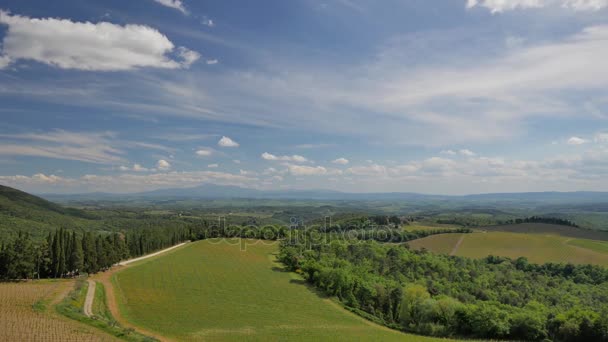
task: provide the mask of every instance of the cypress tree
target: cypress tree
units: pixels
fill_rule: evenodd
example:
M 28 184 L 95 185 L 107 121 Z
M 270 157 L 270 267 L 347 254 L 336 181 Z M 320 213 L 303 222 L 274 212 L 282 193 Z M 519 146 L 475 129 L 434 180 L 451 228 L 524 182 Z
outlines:
M 70 271 L 75 272 L 79 272 L 83 270 L 84 257 L 83 252 L 81 241 L 76 237 L 76 233 L 74 231 L 72 234 L 70 251 L 71 251 L 69 262 L 69 267 Z

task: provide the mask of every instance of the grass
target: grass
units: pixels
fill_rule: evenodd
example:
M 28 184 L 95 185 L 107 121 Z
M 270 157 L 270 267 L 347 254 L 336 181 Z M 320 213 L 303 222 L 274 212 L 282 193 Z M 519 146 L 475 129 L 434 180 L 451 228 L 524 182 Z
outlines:
M 425 238 L 415 240 L 408 242 L 411 248 L 419 250 L 423 248 L 435 253 L 442 254 L 450 254 L 454 247 L 458 241 L 464 234 L 441 234 L 437 235 L 433 235 Z
M 97 283 L 93 308 L 94 316 L 90 318 L 84 315 L 82 310 L 84 303 L 88 287 L 88 283 L 83 280 L 77 280 L 76 285 L 72 292 L 60 303 L 56 307 L 57 311 L 61 314 L 74 320 L 99 329 L 121 340 L 138 342 L 139 341 L 156 341 L 147 336 L 138 333 L 132 329 L 126 329 L 117 324 L 107 307 L 105 299 L 105 292 L 102 284 Z
M 404 334 L 372 323 L 344 309 L 330 299 L 319 296 L 296 275 L 285 271 L 275 262 L 273 254 L 277 252 L 277 245 L 268 243 L 248 244 L 246 251 L 241 251 L 239 246 L 226 242 L 216 243 L 208 240 L 192 243 L 168 255 L 145 262 L 115 274 L 114 282 L 122 315 L 132 324 L 168 337 L 180 340 L 240 340 L 256 340 L 260 341 L 277 340 L 326 340 L 441 341 L 436 339 Z
M 476 258 L 481 258 L 491 255 L 504 256 L 512 258 L 523 256 L 536 263 L 555 262 L 570 262 L 576 264 L 595 264 L 608 266 L 608 244 L 592 240 L 576 239 L 559 235 L 531 234 L 504 232 L 488 232 L 486 233 L 436 235 L 409 242 L 410 246 L 415 249 L 425 248 L 436 253 L 449 254 L 461 236 L 465 236 L 462 243 L 456 251 L 455 255 Z
M 568 242 L 569 245 L 577 246 L 595 251 L 595 252 L 608 254 L 608 242 L 603 241 L 599 241 L 580 239 L 575 239 Z

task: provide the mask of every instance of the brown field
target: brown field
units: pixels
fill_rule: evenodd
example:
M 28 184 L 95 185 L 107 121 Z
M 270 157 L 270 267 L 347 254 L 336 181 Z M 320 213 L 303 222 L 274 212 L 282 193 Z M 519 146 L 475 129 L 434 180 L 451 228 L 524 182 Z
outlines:
M 54 306 L 73 286 L 73 281 L 50 281 L 45 280 L 16 283 L 0 283 L 0 341 L 114 341 L 115 339 L 96 329 L 61 316 L 54 311 Z

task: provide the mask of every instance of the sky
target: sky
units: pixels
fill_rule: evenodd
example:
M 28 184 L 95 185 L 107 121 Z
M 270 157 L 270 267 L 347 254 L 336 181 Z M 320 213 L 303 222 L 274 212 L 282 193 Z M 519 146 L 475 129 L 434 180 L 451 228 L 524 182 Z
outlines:
M 35 193 L 136 192 L 164 188 L 190 187 L 207 183 L 261 189 L 328 189 L 349 192 L 413 192 L 439 194 L 542 191 L 608 190 L 608 0 L 388 0 L 384 1 L 332 0 L 205 1 L 201 0 L 63 1 L 1 0 L 0 9 L 0 183 Z

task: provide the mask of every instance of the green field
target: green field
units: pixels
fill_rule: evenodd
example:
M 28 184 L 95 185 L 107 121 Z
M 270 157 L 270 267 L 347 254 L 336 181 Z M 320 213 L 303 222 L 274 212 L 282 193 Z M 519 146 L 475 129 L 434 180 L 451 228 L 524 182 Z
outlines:
M 601 253 L 608 254 L 608 242 L 602 241 L 598 241 L 580 239 L 576 239 L 569 241 L 567 244 L 580 247 L 588 249 Z
M 445 341 L 400 333 L 371 323 L 345 310 L 331 300 L 318 295 L 293 273 L 284 272 L 280 266 L 273 261 L 278 246 L 260 243 L 247 246 L 247 251 L 241 251 L 238 245 L 232 245 L 226 242 L 216 243 L 207 240 L 190 244 L 168 255 L 147 261 L 116 274 L 114 280 L 121 312 L 130 323 L 167 337 L 183 340 L 310 340 Z
M 536 263 L 555 262 L 569 262 L 577 264 L 591 264 L 608 265 L 608 244 L 604 242 L 555 235 L 539 234 L 530 234 L 503 232 L 489 232 L 485 233 L 459 234 L 446 234 L 430 236 L 422 239 L 412 241 L 408 243 L 414 249 L 424 248 L 435 253 L 450 254 L 459 239 L 463 236 L 463 240 L 454 255 L 475 258 L 482 258 L 489 255 L 504 256 L 512 258 L 523 256 Z

